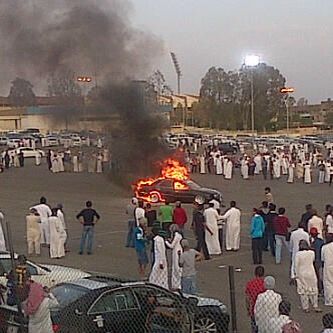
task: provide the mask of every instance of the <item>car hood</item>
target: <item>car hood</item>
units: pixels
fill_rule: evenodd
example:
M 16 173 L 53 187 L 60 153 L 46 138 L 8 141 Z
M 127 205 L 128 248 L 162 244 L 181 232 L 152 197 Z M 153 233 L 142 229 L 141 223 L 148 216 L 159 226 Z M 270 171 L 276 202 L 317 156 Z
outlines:
M 195 295 L 183 294 L 184 297 L 189 298 L 194 298 L 198 300 L 197 306 L 199 307 L 208 306 L 215 306 L 220 308 L 222 312 L 227 313 L 227 306 L 219 300 L 218 299 L 203 297 L 197 296 Z
M 222 302 L 217 299 L 202 297 L 194 295 L 187 294 L 183 294 L 184 297 L 189 298 L 194 298 L 198 300 L 198 306 L 219 306 L 224 305 Z
M 209 188 L 203 188 L 203 187 L 199 189 L 199 191 L 208 193 L 212 194 L 216 194 L 221 195 L 221 193 L 217 190 Z
M 46 269 L 50 270 L 50 274 L 52 274 L 52 279 L 57 282 L 61 282 L 78 279 L 91 276 L 92 275 L 88 273 L 78 269 L 63 266 L 57 265 L 52 265 L 40 264 L 41 267 L 45 267 Z

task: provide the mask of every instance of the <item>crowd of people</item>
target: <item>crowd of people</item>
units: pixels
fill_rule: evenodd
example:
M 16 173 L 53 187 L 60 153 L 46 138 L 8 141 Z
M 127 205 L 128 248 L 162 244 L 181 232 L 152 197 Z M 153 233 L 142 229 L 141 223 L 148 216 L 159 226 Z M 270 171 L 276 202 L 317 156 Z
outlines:
M 176 202 L 175 207 L 166 202 L 155 209 L 148 202 L 144 208 L 144 202 L 133 197 L 126 210 L 128 217 L 128 229 L 126 247 L 135 247 L 138 259 L 140 276 L 145 279 L 145 271 L 149 261 L 147 253 L 148 244 L 151 243 L 151 258 L 152 269 L 148 280 L 167 289 L 169 285 L 167 269 L 172 268 L 171 289 L 178 290 L 191 294 L 197 291 L 195 280 L 195 261 L 203 259 L 208 260 L 213 256 L 221 255 L 224 249 L 224 239 L 223 230 L 225 229 L 226 251 L 238 251 L 240 247 L 240 226 L 241 212 L 236 206 L 236 202 L 232 201 L 228 210 L 222 214 L 219 201 L 213 199 L 206 207 L 202 204 L 194 203 L 193 215 L 191 227 L 197 239 L 196 249 L 190 249 L 188 240 L 184 238 L 184 227 L 188 220 L 187 214 L 180 202 Z M 167 247 L 172 250 L 171 262 L 168 266 L 166 251 Z
M 309 313 L 311 306 L 315 312 L 323 312 L 319 306 L 319 298 L 324 297 L 324 306 L 333 306 L 333 207 L 329 204 L 325 206 L 324 218 L 320 217 L 317 210 L 310 204 L 306 205 L 306 211 L 302 215 L 296 229 L 292 229 L 284 207 L 277 208 L 270 188 L 265 188 L 265 199 L 259 208 L 253 209 L 253 215 L 251 219 L 251 229 L 253 264 L 258 265 L 263 265 L 263 252 L 269 252 L 274 257 L 277 265 L 281 264 L 283 249 L 285 247 L 290 265 L 290 285 L 296 285 L 296 291 L 299 296 L 301 307 L 304 313 Z M 252 332 L 265 333 L 275 329 L 270 323 L 271 317 L 286 316 L 274 320 L 282 325 L 289 322 L 290 305 L 286 306 L 279 295 L 274 294 L 265 296 L 266 300 L 262 305 L 263 290 L 273 290 L 275 282 L 269 287 L 263 279 L 263 266 L 256 266 L 256 279 L 248 284 L 247 291 L 247 296 L 250 305 L 249 310 L 252 326 Z M 275 332 L 289 332 L 281 330 L 281 325 Z M 324 328 L 329 328 L 333 327 L 333 320 L 329 326 Z M 300 329 L 294 332 L 302 332 Z
M 49 249 L 49 256 L 53 259 L 59 259 L 64 257 L 69 250 L 67 242 L 68 235 L 68 231 L 65 214 L 61 203 L 57 204 L 54 208 L 50 208 L 45 197 L 41 197 L 39 203 L 31 207 L 26 217 L 26 228 L 27 252 L 29 256 L 33 255 L 38 256 L 41 254 L 41 247 L 45 247 Z M 76 218 L 83 227 L 80 245 L 79 254 L 82 256 L 87 248 L 87 255 L 92 255 L 93 249 L 94 227 L 101 217 L 92 206 L 92 201 L 87 201 L 84 209 L 77 214 Z M 5 240 L 4 231 L 2 227 L 4 216 L 0 211 L 0 251 L 4 251 L 8 250 Z
M 68 147 L 65 151 L 58 151 L 48 150 L 46 157 L 47 164 L 50 171 L 54 173 L 65 172 L 75 172 L 75 173 L 87 171 L 89 173 L 102 173 L 110 169 L 110 151 L 106 148 L 100 150 L 94 151 L 96 150 L 91 151 L 91 150 L 84 152 L 80 150 L 71 151 Z M 39 165 L 41 163 L 36 159 L 36 165 Z
M 326 149 L 324 147 L 320 150 L 305 143 L 306 144 L 291 144 L 282 148 L 274 147 L 270 148 L 264 145 L 259 147 L 255 144 L 250 151 L 245 151 L 244 147 L 240 146 L 238 154 L 234 155 L 230 153 L 226 153 L 217 146 L 199 147 L 196 153 L 191 152 L 185 149 L 187 153 L 186 162 L 192 173 L 206 174 L 205 173 L 220 175 L 229 180 L 233 178 L 235 168 L 239 168 L 241 177 L 246 181 L 260 175 L 265 179 L 281 179 L 285 178 L 288 183 L 293 183 L 296 181 L 302 181 L 306 184 L 309 184 L 316 180 L 319 184 L 328 183 L 331 185 L 333 178 L 333 151 L 331 147 Z
M 271 189 L 267 187 L 263 196 L 264 200 L 258 208 L 253 209 L 253 214 L 250 220 L 250 235 L 252 239 L 252 251 L 253 263 L 256 267 L 256 282 L 246 290 L 253 332 L 265 333 L 273 329 L 273 332 L 287 332 L 291 325 L 296 329 L 299 325 L 290 318 L 290 303 L 274 292 L 275 281 L 274 277 L 263 278 L 263 254 L 267 252 L 275 258 L 276 265 L 280 265 L 287 254 L 290 265 L 290 285 L 296 285 L 295 291 L 299 296 L 301 307 L 305 313 L 309 313 L 312 306 L 314 312 L 323 312 L 319 306 L 320 297 L 324 297 L 324 306 L 333 306 L 333 208 L 330 204 L 325 207 L 324 219 L 320 217 L 316 209 L 310 204 L 306 206 L 306 211 L 301 217 L 297 228 L 293 230 L 284 206 L 277 208 Z M 152 267 L 149 277 L 149 282 L 174 290 L 181 290 L 186 293 L 197 294 L 195 260 L 209 260 L 212 256 L 221 255 L 223 251 L 239 251 L 240 245 L 241 211 L 236 205 L 236 201 L 231 201 L 229 209 L 222 213 L 220 203 L 214 199 L 206 205 L 194 204 L 191 227 L 198 242 L 195 249 L 190 249 L 189 243 L 184 234 L 184 226 L 188 220 L 186 212 L 178 201 L 174 207 L 167 202 L 155 209 L 148 203 L 145 208 L 143 202 L 134 198 L 127 207 L 128 221 L 127 247 L 135 247 L 138 259 L 140 276 L 144 278 L 147 265 L 151 262 Z M 330 328 L 328 321 L 333 315 L 324 315 L 325 328 Z M 168 264 L 167 248 L 172 249 L 172 255 Z M 147 255 L 147 246 L 151 242 L 151 256 Z M 171 267 L 171 284 L 168 279 L 168 267 Z M 255 294 L 255 298 L 248 294 L 252 292 Z M 286 326 L 286 330 L 282 331 L 282 326 Z

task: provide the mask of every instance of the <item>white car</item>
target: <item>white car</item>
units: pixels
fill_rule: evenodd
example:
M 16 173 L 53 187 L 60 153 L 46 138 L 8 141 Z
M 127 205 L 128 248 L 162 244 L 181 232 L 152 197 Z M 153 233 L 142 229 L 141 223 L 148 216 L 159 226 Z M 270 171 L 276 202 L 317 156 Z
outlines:
M 49 146 L 57 146 L 59 145 L 59 141 L 57 137 L 51 136 L 47 136 L 46 139 L 46 145 Z
M 9 140 L 5 137 L 0 137 L 0 145 L 2 145 L 6 146 L 8 141 Z
M 65 266 L 40 264 L 35 263 L 29 260 L 27 260 L 28 269 L 33 280 L 43 285 L 44 286 L 51 287 L 59 283 L 66 282 L 82 278 L 91 276 L 92 275 L 81 270 L 68 267 Z M 0 252 L 0 284 L 6 286 L 7 280 L 6 275 L 12 270 L 10 255 L 8 252 Z M 17 258 L 17 255 L 14 256 Z
M 20 145 L 21 141 L 21 139 L 15 138 L 10 138 L 9 140 L 8 138 L 7 145 L 10 148 L 16 148 Z
M 24 159 L 25 158 L 35 158 L 37 155 L 38 153 L 41 157 L 45 157 L 45 152 L 41 150 L 37 149 L 35 149 L 27 147 L 21 147 L 16 149 L 17 153 L 23 152 Z
M 82 145 L 82 141 L 80 137 L 72 137 L 71 140 L 72 140 L 71 145 L 74 147 L 81 147 Z

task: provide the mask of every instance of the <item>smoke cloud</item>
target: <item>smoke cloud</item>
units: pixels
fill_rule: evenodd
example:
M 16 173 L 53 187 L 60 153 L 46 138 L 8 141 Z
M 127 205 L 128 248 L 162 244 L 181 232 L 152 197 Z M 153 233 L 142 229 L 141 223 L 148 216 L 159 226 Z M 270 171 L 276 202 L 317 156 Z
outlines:
M 37 93 L 45 93 L 46 81 L 47 77 L 61 70 L 70 70 L 79 75 L 89 75 L 97 79 L 102 84 L 113 79 L 138 78 L 147 74 L 153 59 L 162 53 L 163 45 L 161 41 L 153 35 L 136 29 L 131 24 L 129 18 L 131 7 L 130 3 L 124 0 L 8 0 L 0 2 L 0 58 L 1 74 L 0 78 L 1 94 L 8 90 L 9 82 L 17 76 L 25 78 L 31 81 L 37 89 Z
M 8 89 L 10 81 L 18 76 L 28 80 L 36 87 L 35 92 L 45 94 L 47 90 L 47 78 L 68 72 L 73 72 L 79 76 L 92 76 L 94 82 L 98 78 L 98 89 L 95 89 L 92 107 L 86 110 L 91 114 L 112 113 L 116 115 L 118 127 L 111 121 L 106 122 L 105 127 L 110 126 L 110 138 L 113 163 L 113 171 L 117 176 L 112 178 L 127 184 L 131 182 L 137 177 L 154 171 L 155 162 L 167 153 L 159 140 L 163 126 L 162 121 L 147 109 L 145 89 L 142 82 L 133 82 L 132 80 L 148 76 L 153 60 L 163 53 L 163 43 L 153 35 L 134 29 L 129 20 L 131 8 L 130 3 L 125 0 L 2 0 L 0 4 L 0 64 L 1 68 L 0 87 Z M 71 104 L 61 107 L 62 112 L 56 112 L 54 121 L 77 117 L 80 109 Z

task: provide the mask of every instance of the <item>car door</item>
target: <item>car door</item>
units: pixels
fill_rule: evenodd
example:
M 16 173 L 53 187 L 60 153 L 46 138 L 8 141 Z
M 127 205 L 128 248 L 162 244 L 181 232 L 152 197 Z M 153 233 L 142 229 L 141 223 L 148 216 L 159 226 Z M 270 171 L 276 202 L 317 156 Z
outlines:
M 191 332 L 192 324 L 192 316 L 184 304 L 181 298 L 177 295 L 164 289 L 152 286 L 139 286 L 131 287 L 140 304 L 141 309 L 142 319 L 145 323 L 146 330 L 149 332 L 170 333 L 187 333 Z
M 88 311 L 87 318 L 89 327 L 95 327 L 93 332 L 100 333 L 114 333 L 118 332 L 135 333 L 144 333 L 144 328 L 137 318 L 140 317 L 140 309 L 136 298 L 130 288 L 123 288 L 104 292 L 93 304 Z
M 172 201 L 174 201 L 175 197 L 175 194 L 173 186 L 173 181 L 170 179 L 165 179 L 163 180 L 162 180 L 158 183 L 157 188 L 163 195 L 163 198 Z
M 184 203 L 188 203 L 188 202 L 192 203 L 193 201 L 193 194 L 191 194 L 191 190 L 188 185 L 184 182 L 179 180 L 173 180 L 173 181 L 172 185 L 174 189 L 175 195 L 176 200 L 178 200 Z
M 11 267 L 11 263 L 10 259 L 1 258 L 0 261 L 0 284 L 6 286 L 7 280 L 6 275 L 10 272 L 12 265 Z

